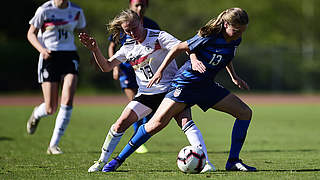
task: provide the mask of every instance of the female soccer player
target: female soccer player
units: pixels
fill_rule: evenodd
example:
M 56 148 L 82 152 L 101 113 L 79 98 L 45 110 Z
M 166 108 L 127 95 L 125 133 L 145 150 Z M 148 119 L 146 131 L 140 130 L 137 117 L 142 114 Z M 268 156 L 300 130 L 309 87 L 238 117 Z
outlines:
M 113 70 L 113 76 L 114 80 L 119 80 L 121 88 L 126 95 L 129 101 L 133 99 L 136 94 L 138 90 L 138 85 L 136 81 L 135 73 L 131 65 L 127 62 L 124 62 L 119 65 L 114 67 Z M 144 16 L 146 10 L 148 6 L 148 0 L 129 0 L 129 8 L 138 14 L 140 18 L 142 21 L 144 27 L 150 29 L 155 29 L 160 30 L 160 28 L 157 23 L 150 19 Z M 114 55 L 116 48 L 117 44 L 113 39 L 111 34 L 108 40 L 110 41 L 108 49 L 108 54 L 110 58 Z M 150 115 L 138 121 L 133 124 L 134 132 L 136 132 L 140 125 L 146 123 L 150 117 Z M 148 150 L 145 145 L 141 145 L 136 151 L 138 153 L 144 153 L 148 152 Z M 125 41 L 128 35 L 124 35 L 122 39 L 121 37 L 120 44 L 122 45 Z
M 230 114 L 236 118 L 233 128 L 231 140 L 231 147 L 229 157 L 226 166 L 226 170 L 245 171 L 254 171 L 257 169 L 244 164 L 239 158 L 239 154 L 245 140 L 249 124 L 252 116 L 252 112 L 250 108 L 236 96 L 223 87 L 213 81 L 216 75 L 221 69 L 226 68 L 233 82 L 240 88 L 249 89 L 245 81 L 239 78 L 235 72 L 231 61 L 234 57 L 237 46 L 240 44 L 242 34 L 246 29 L 249 21 L 247 13 L 243 10 L 239 8 L 232 8 L 224 11 L 215 19 L 210 20 L 206 25 L 199 30 L 198 34 L 192 38 L 173 47 L 168 54 L 147 86 L 150 87 L 160 82 L 168 65 L 180 52 L 189 52 L 191 60 L 188 61 L 181 67 L 173 80 L 170 90 L 149 122 L 139 128 L 137 132 L 117 157 L 104 166 L 103 170 L 106 172 L 111 171 L 115 171 L 130 154 L 141 144 L 145 143 L 150 137 L 158 132 L 165 127 L 176 113 L 181 111 L 196 104 L 205 112 L 210 108 Z
M 94 38 L 85 33 L 81 33 L 79 37 L 81 42 L 92 52 L 95 60 L 98 65 L 103 72 L 109 72 L 114 67 L 118 65 L 122 62 L 128 61 L 135 71 L 139 87 L 137 96 L 128 104 L 116 122 L 111 127 L 105 139 L 100 157 L 87 171 L 90 172 L 100 171 L 103 167 L 119 142 L 126 129 L 139 120 L 156 110 L 163 99 L 168 90 L 170 83 L 178 69 L 175 61 L 173 60 L 164 71 L 162 80 L 148 88 L 146 87 L 156 71 L 171 48 L 181 42 L 165 31 L 153 30 L 144 28 L 138 15 L 132 9 L 123 11 L 109 23 L 109 31 L 111 31 L 115 40 L 119 40 L 120 31 L 130 36 L 119 50 L 109 59 L 105 59 Z M 186 135 L 191 145 L 201 147 L 207 156 L 207 151 L 201 133 L 191 119 L 191 112 L 189 108 L 184 109 L 174 115 L 175 119 Z M 202 172 L 214 171 L 215 167 L 207 159 L 206 169 Z
M 59 86 L 62 85 L 61 103 L 59 112 L 57 116 L 53 133 L 47 152 L 49 154 L 61 154 L 62 152 L 58 146 L 60 139 L 64 133 L 69 123 L 72 112 L 73 100 L 76 89 L 78 77 L 78 71 L 79 59 L 74 42 L 74 36 L 73 32 L 76 28 L 81 32 L 85 28 L 86 23 L 83 11 L 80 7 L 72 3 L 68 0 L 52 0 L 45 3 L 37 9 L 35 15 L 30 21 L 30 27 L 27 36 L 29 41 L 40 53 L 38 68 L 38 80 L 42 87 L 44 102 L 37 107 L 35 107 L 27 123 L 27 131 L 30 135 L 34 133 L 41 118 L 54 114 L 57 110 L 58 102 Z

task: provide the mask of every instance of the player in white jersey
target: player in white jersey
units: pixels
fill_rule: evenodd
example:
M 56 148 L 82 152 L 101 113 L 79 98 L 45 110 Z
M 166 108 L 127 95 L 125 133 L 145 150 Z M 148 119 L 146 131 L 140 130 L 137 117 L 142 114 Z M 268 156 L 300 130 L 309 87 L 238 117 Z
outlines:
M 40 53 L 38 68 L 38 80 L 42 87 L 44 102 L 35 108 L 34 109 L 27 123 L 27 131 L 30 135 L 34 133 L 41 118 L 53 114 L 57 111 L 59 92 L 59 85 L 62 89 L 61 98 L 61 105 L 57 116 L 53 133 L 47 152 L 49 154 L 61 154 L 62 152 L 58 145 L 69 123 L 72 112 L 73 100 L 76 89 L 78 78 L 79 56 L 78 56 L 74 42 L 74 36 L 73 32 L 77 29 L 82 33 L 86 25 L 85 17 L 82 9 L 68 0 L 52 0 L 45 3 L 37 9 L 34 17 L 29 22 L 30 26 L 27 37 L 29 41 Z
M 109 23 L 109 30 L 115 35 L 114 39 L 118 39 L 121 31 L 133 38 L 127 40 L 119 50 L 109 59 L 105 59 L 94 38 L 85 33 L 80 33 L 80 41 L 92 52 L 96 62 L 103 72 L 108 72 L 121 63 L 127 61 L 131 64 L 136 73 L 136 77 L 139 87 L 138 92 L 134 99 L 128 104 L 118 119 L 111 127 L 105 139 L 100 157 L 87 171 L 90 172 L 101 171 L 120 140 L 125 131 L 135 122 L 152 113 L 156 110 L 168 90 L 171 81 L 177 71 L 177 64 L 173 61 L 163 74 L 163 79 L 157 84 L 148 89 L 146 86 L 162 62 L 164 58 L 171 48 L 181 41 L 164 31 L 152 30 L 144 28 L 137 14 L 131 10 L 123 11 Z M 183 111 L 175 115 L 175 119 L 186 135 L 191 145 L 201 147 L 207 155 L 207 151 L 200 131 L 196 126 L 191 119 L 191 112 L 189 107 Z M 214 171 L 215 167 L 208 160 L 207 171 Z

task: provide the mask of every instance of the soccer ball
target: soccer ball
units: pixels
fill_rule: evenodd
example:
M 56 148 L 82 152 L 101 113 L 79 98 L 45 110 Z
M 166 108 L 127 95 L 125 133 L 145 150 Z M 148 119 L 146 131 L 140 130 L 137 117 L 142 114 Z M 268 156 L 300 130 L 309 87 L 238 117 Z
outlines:
M 187 173 L 200 173 L 201 171 L 204 167 L 206 162 L 206 158 L 204 153 L 202 150 L 202 149 L 192 146 L 187 146 L 183 148 L 182 148 L 179 153 L 177 159 L 177 163 L 178 167 L 182 172 Z

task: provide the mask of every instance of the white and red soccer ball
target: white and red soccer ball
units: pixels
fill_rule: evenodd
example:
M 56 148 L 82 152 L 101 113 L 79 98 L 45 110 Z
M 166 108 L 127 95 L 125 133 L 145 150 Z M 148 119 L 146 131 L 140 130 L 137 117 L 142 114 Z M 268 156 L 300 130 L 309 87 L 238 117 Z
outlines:
M 202 149 L 192 146 L 187 146 L 183 148 L 182 148 L 179 153 L 177 159 L 177 163 L 178 167 L 182 172 L 187 173 L 200 173 L 201 171 L 204 167 L 206 162 L 206 158 L 204 153 L 202 150 Z

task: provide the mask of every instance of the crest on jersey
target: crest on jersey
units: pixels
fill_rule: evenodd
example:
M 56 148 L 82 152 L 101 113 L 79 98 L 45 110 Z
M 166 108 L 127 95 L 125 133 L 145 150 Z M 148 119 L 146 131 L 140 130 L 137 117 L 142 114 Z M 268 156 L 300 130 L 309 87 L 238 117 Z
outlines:
M 173 97 L 178 97 L 180 94 L 182 90 L 181 88 L 176 88 L 173 95 L 175 96 Z

